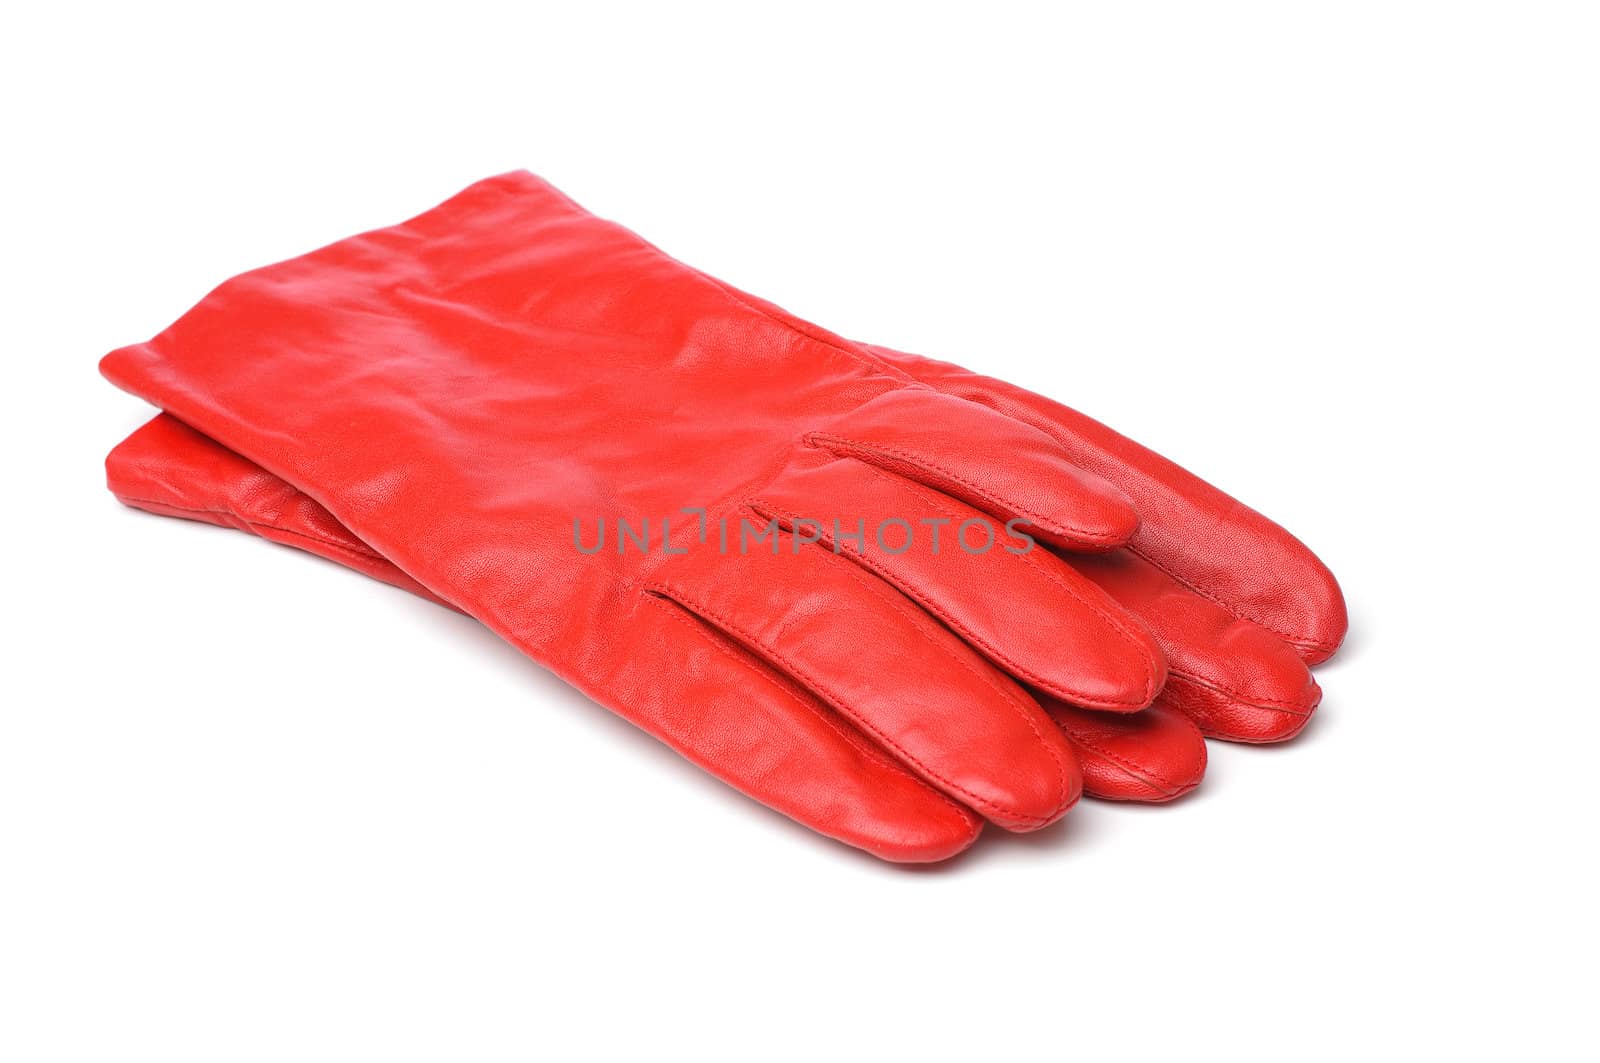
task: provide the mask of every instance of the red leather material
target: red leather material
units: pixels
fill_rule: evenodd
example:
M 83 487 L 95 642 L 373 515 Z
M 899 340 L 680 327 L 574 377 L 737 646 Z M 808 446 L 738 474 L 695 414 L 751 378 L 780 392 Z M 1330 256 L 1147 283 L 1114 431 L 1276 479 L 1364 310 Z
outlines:
M 853 437 L 852 415 L 893 392 L 922 388 L 856 345 L 763 307 L 669 258 L 624 229 L 592 217 L 532 175 L 512 174 L 482 182 L 416 219 L 229 280 L 154 340 L 113 352 L 102 361 L 104 375 L 304 491 L 358 537 L 439 598 L 457 605 L 578 687 L 753 796 L 837 837 L 839 793 L 857 793 L 851 842 L 898 859 L 947 797 L 931 785 L 917 809 L 870 800 L 859 745 L 835 725 L 822 735 L 813 722 L 849 699 L 849 722 L 894 720 L 897 738 L 935 690 L 921 677 L 887 673 L 872 694 L 848 679 L 853 646 L 811 645 L 816 660 L 755 654 L 732 630 L 778 631 L 805 618 L 808 571 L 770 571 L 776 590 L 712 626 L 660 595 L 664 581 L 700 597 L 715 589 L 665 550 L 588 554 L 574 548 L 573 523 L 626 520 L 635 528 L 703 504 L 713 520 L 731 518 L 804 451 L 811 435 Z M 892 742 L 878 747 L 907 777 L 933 778 L 931 746 L 941 745 L 938 776 L 984 798 L 977 810 L 1010 827 L 1038 827 L 1071 803 L 1076 775 L 1062 771 L 1050 786 L 1018 787 L 1016 765 L 1048 763 L 1067 748 L 1037 705 L 1025 705 L 1037 754 L 1018 761 L 1012 732 L 991 733 L 992 721 L 1019 713 L 1010 685 L 987 662 L 971 661 L 986 679 L 950 693 L 923 750 Z M 1151 661 L 1114 653 L 1084 654 L 1092 689 L 1151 688 Z M 927 662 L 947 656 L 931 622 L 878 633 L 907 661 Z M 1079 632 L 1089 623 L 1078 603 L 1029 599 L 1016 622 Z M 1088 491 L 1086 512 L 1063 511 L 1063 522 L 1087 528 L 1105 522 L 1105 495 Z M 982 497 L 1051 497 L 1049 486 L 1023 492 L 1012 477 L 980 485 Z M 1107 612 L 1099 638 L 1120 646 L 1139 622 Z M 974 587 L 984 575 L 953 553 L 941 575 Z M 766 730 L 786 736 L 782 771 L 759 745 Z M 749 673 L 765 669 L 781 682 L 750 684 Z M 833 777 L 846 767 L 859 774 L 848 785 Z M 828 698 L 815 697 L 818 676 L 828 679 Z
M 160 414 L 117 446 L 107 460 L 108 485 L 123 503 L 151 512 L 233 527 L 334 560 L 392 584 L 431 597 L 427 592 L 298 491 L 166 414 Z M 1142 713 L 1114 715 L 1077 709 L 1044 694 L 1041 701 L 1075 752 L 1082 771 L 1082 792 L 1101 799 L 1165 802 L 1192 790 L 1201 781 L 1207 759 L 1200 730 L 1161 700 Z M 853 640 L 859 629 L 840 624 L 818 604 L 816 623 L 831 622 Z M 1052 772 L 1047 764 L 1037 775 L 1048 782 Z M 841 733 L 856 735 L 856 730 L 841 724 Z M 872 747 L 865 738 L 858 739 L 862 748 Z

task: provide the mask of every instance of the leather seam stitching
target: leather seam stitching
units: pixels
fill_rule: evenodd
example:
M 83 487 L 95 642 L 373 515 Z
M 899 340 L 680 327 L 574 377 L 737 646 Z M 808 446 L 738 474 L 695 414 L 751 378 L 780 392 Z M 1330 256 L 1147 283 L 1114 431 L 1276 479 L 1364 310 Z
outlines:
M 1184 671 L 1170 671 L 1169 682 L 1175 680 L 1203 688 L 1224 696 L 1246 707 L 1274 711 L 1279 711 L 1298 716 L 1309 716 L 1312 710 L 1300 707 L 1305 703 L 1286 699 L 1258 698 L 1229 688 Z
M 909 581 L 901 578 L 881 563 L 860 552 L 852 551 L 843 556 L 874 571 L 886 581 L 943 621 L 969 642 L 983 649 L 987 656 L 1003 665 L 1011 673 L 1048 692 L 1076 704 L 1092 707 L 1105 705 L 1142 707 L 1149 698 L 1140 701 L 1094 697 L 1042 676 L 1015 659 L 1012 655 L 997 647 Z M 747 503 L 760 512 L 764 511 L 775 517 L 794 523 L 802 518 L 757 498 Z M 833 538 L 824 531 L 822 541 L 833 542 Z
M 692 620 L 681 606 L 676 608 L 659 596 L 646 592 L 644 596 L 674 620 L 693 632 L 708 645 L 730 660 L 754 673 L 773 690 L 787 698 L 825 724 L 853 748 L 877 763 L 921 785 L 945 807 L 954 812 L 963 825 L 967 825 L 967 818 L 960 806 L 944 794 L 928 785 L 858 733 L 853 733 L 821 708 L 807 701 L 763 670 L 759 661 L 740 655 Z
M 905 587 L 901 581 L 892 578 L 880 562 L 871 561 L 863 551 L 852 554 L 927 607 L 1024 678 L 1042 688 L 1079 704 L 1144 707 L 1154 696 L 1154 667 L 1145 678 L 1142 697 L 1138 699 L 1114 698 L 1094 698 L 1039 676 L 978 636 L 937 606 L 929 603 L 924 595 Z M 1030 552 L 1017 555 L 1036 572 L 1058 587 L 1106 623 L 1107 627 L 1127 643 L 1143 658 L 1150 658 L 1142 643 L 1129 631 L 1123 622 L 1083 596 L 1080 592 L 1040 565 Z M 922 498 L 932 511 L 954 522 L 959 518 L 944 509 L 927 489 L 914 481 L 894 476 L 858 459 L 852 459 L 873 475 L 899 485 L 907 485 Z M 749 500 L 746 504 L 756 508 L 766 506 L 775 514 L 794 522 L 800 518 L 760 500 Z
M 1124 539 L 1116 535 L 1093 531 L 1063 522 L 1016 502 L 1009 502 L 961 475 L 921 456 L 893 446 L 824 433 L 812 433 L 805 437 L 806 442 L 825 450 L 834 450 L 827 444 L 836 443 L 870 453 L 880 453 L 907 461 L 911 464 L 944 476 L 966 488 L 985 501 L 1002 510 L 1008 510 L 1026 517 L 1045 530 L 1061 535 L 1068 535 L 1096 543 L 1123 543 Z
M 1151 771 L 1146 771 L 1136 762 L 1114 753 L 1091 741 L 1067 732 L 1070 741 L 1113 763 L 1138 781 L 1173 796 L 1182 791 L 1182 786 Z
M 644 590 L 653 591 L 678 602 L 691 611 L 712 621 L 731 633 L 741 636 L 771 656 L 814 691 L 823 700 L 864 730 L 900 754 L 904 762 L 916 767 L 928 777 L 979 806 L 991 809 L 1018 823 L 1047 824 L 1053 817 L 1025 816 L 972 792 L 925 765 L 921 760 L 852 709 L 807 668 L 776 648 L 769 645 L 742 625 L 671 584 L 658 580 L 646 585 Z
M 1006 689 L 993 676 L 984 672 L 979 665 L 961 656 L 956 650 L 936 640 L 934 644 L 951 660 L 992 690 L 1027 724 L 1039 743 L 1051 757 L 1056 767 L 1058 784 L 1064 805 L 1067 800 L 1068 789 L 1065 765 L 1058 750 L 1050 745 L 1040 730 L 1035 716 L 1013 690 Z M 898 591 L 881 580 L 871 578 L 850 560 L 823 550 L 821 556 L 834 558 L 834 563 L 843 566 L 841 570 L 854 581 L 903 616 L 915 627 L 929 619 L 925 613 L 919 615 L 919 610 Z
M 1165 564 L 1151 556 L 1133 543 L 1128 543 L 1126 548 L 1192 592 L 1216 604 L 1235 616 L 1255 624 L 1281 638 L 1294 644 L 1307 646 L 1321 650 L 1329 649 L 1327 642 L 1308 636 L 1296 635 L 1280 630 L 1241 608 L 1231 604 L 1218 595 L 1174 571 Z

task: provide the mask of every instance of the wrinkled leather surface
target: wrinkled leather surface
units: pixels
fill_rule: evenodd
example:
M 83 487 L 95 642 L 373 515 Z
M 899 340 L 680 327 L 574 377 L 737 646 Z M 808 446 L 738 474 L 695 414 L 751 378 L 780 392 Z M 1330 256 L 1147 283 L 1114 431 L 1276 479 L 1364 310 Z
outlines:
M 341 525 L 325 509 L 294 488 L 166 414 L 158 415 L 120 444 L 107 457 L 108 486 L 125 504 L 154 513 L 236 528 L 328 559 L 436 601 L 425 589 Z M 1166 691 L 1148 709 L 1132 714 L 1085 711 L 1035 692 L 1072 745 L 1082 770 L 1084 793 L 1101 799 L 1153 802 L 1168 801 L 1190 791 L 1202 780 L 1206 763 L 1205 745 L 1197 726 L 1171 705 Z
M 1075 746 L 1091 786 L 1117 798 L 1163 800 L 1193 787 L 1205 762 L 1191 718 L 1213 735 L 1266 742 L 1297 732 L 1317 700 L 1305 663 L 1332 652 L 1343 632 L 1343 606 L 1330 575 L 1288 534 L 1162 459 L 1063 407 L 942 363 L 848 342 L 679 265 L 626 231 L 591 217 L 535 177 L 516 173 L 481 183 L 424 216 L 228 282 L 157 339 L 107 356 L 105 374 L 195 427 L 160 417 L 112 456 L 112 487 L 131 505 L 240 527 L 300 546 L 469 612 L 574 683 L 745 791 L 823 832 L 892 859 L 939 859 L 970 843 L 982 817 L 1016 830 L 1042 826 L 1065 812 L 1081 786 Z M 581 554 L 572 544 L 571 520 L 660 519 L 689 504 L 752 521 L 897 516 L 1026 518 L 1049 552 L 831 552 L 825 543 L 724 557 L 697 545 L 687 521 L 672 528 L 680 554 Z M 1173 675 L 1160 708 L 1130 716 L 1157 696 L 1171 658 Z M 1048 717 L 1012 677 L 1026 681 L 1050 709 Z

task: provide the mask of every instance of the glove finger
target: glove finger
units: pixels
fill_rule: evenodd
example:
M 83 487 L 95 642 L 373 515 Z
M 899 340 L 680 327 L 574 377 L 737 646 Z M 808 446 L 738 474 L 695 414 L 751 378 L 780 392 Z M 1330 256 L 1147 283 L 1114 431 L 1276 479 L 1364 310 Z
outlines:
M 808 434 L 806 443 L 839 455 L 848 455 L 935 489 L 1005 521 L 1015 518 L 1026 522 L 1035 537 L 1065 550 L 1095 552 L 1125 544 L 1139 526 L 1139 516 L 1123 492 L 1071 462 L 1052 438 L 1029 425 L 958 398 L 925 388 L 906 388 L 883 394 L 839 419 L 827 430 Z
M 1344 638 L 1349 623 L 1342 593 L 1332 573 L 1305 545 L 1277 524 L 1165 458 L 1076 411 L 1005 382 L 971 373 L 957 366 L 870 345 L 862 345 L 914 379 L 1029 424 L 1049 436 L 1073 464 L 1102 478 L 1130 499 L 1142 521 L 1130 547 L 1178 581 L 1291 644 L 1306 662 L 1316 664 L 1332 655 Z
M 818 832 L 887 859 L 914 862 L 943 860 L 969 846 L 981 831 L 982 819 L 914 776 L 810 694 L 674 604 L 650 598 L 641 609 L 636 632 L 641 644 L 640 667 L 651 669 L 650 682 L 640 686 L 659 702 L 636 720 L 684 756 L 750 796 Z M 164 413 L 129 436 L 107 459 L 108 482 L 118 499 L 135 508 L 247 531 L 321 556 L 431 599 L 427 591 L 294 487 Z
M 1060 727 L 1077 754 L 1083 774 L 1085 795 L 1101 799 L 1148 803 L 1168 802 L 1193 790 L 1202 780 L 1207 762 L 1206 744 L 1200 730 L 1163 695 L 1150 707 L 1135 714 L 1111 714 L 1078 709 L 1050 698 L 1040 702 Z
M 1082 784 L 1071 749 L 1037 704 L 1021 689 L 892 587 L 823 547 L 780 533 L 772 538 L 774 549 L 727 555 L 704 547 L 669 559 L 644 588 L 648 594 L 672 600 L 823 701 L 922 779 L 998 824 L 1012 830 L 1034 830 L 1058 819 L 1078 799 Z
M 1074 556 L 1068 562 L 1143 621 L 1168 657 L 1169 675 L 1161 700 L 1190 717 L 1208 737 L 1255 743 L 1279 742 L 1295 736 L 1306 726 L 1322 695 L 1304 660 L 1282 639 L 1199 595 L 1128 549 L 1090 557 Z
M 665 598 L 645 595 L 639 614 L 641 646 L 654 649 L 635 660 L 649 671 L 651 704 L 631 717 L 686 757 L 745 793 L 810 828 L 887 859 L 906 862 L 930 862 L 945 859 L 969 846 L 981 831 L 982 819 L 913 775 L 806 689 L 753 658 L 738 644 Z
M 756 510 L 794 532 L 813 537 L 896 586 L 994 662 L 1025 683 L 1074 704 L 1111 711 L 1133 712 L 1150 703 L 1165 678 L 1165 659 L 1147 631 L 1108 596 L 1050 552 L 1015 538 L 965 503 L 857 459 L 808 448 L 748 503 Z

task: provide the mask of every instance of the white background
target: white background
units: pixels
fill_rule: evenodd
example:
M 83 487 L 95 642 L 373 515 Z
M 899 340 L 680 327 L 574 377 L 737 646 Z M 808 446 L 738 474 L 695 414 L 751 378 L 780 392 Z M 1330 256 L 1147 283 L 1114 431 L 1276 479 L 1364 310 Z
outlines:
M 731 5 L 271 6 L 9 5 L 1 33 L 6 634 L 0 685 L 0 1057 L 10 1061 L 686 1058 L 1270 1059 L 1369 1054 L 1572 1057 L 1594 1052 L 1595 947 L 1594 367 L 1600 348 L 1600 81 L 1594 4 L 1385 2 L 1333 4 Z M 845 334 L 956 360 L 1066 400 L 1180 461 L 1295 530 L 1335 568 L 1353 607 L 1348 647 L 1319 674 L 1328 696 L 1313 728 L 1286 749 L 1216 748 L 1203 790 L 1172 808 L 1080 806 L 1063 825 L 1026 839 L 993 834 L 948 867 L 908 872 L 819 839 L 728 790 L 576 695 L 466 620 L 286 548 L 121 509 L 102 488 L 101 456 L 148 413 L 95 375 L 101 353 L 154 334 L 223 277 L 419 211 L 477 178 L 524 166 L 697 266 Z

